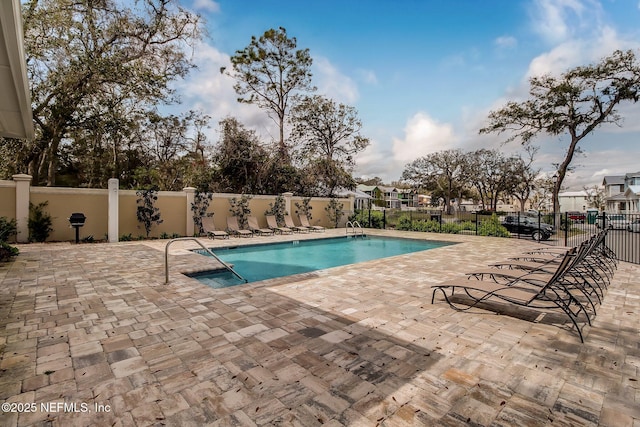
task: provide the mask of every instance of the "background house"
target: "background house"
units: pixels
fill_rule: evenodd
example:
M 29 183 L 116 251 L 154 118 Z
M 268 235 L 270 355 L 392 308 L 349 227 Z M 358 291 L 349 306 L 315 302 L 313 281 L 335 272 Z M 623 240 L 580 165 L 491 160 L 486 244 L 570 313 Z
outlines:
M 334 192 L 337 197 L 342 197 L 347 198 L 354 197 L 354 209 L 359 210 L 367 209 L 371 209 L 372 201 L 373 199 L 370 194 L 364 192 L 356 188 L 355 190 L 341 189 Z
M 588 200 L 589 194 L 588 190 L 582 190 L 578 191 L 571 191 L 559 193 L 558 197 L 560 205 L 559 208 L 560 212 L 573 212 L 571 211 L 585 212 L 591 205 Z
M 381 186 L 370 186 L 361 184 L 357 186 L 357 190 L 361 191 L 371 197 L 374 206 L 385 208 L 398 209 L 401 207 L 401 202 L 398 197 L 398 191 L 395 187 Z
M 398 198 L 400 202 L 402 208 L 417 208 L 419 205 L 418 194 L 416 190 L 410 189 L 398 189 Z
M 606 198 L 605 200 L 606 206 L 605 211 L 615 213 L 635 213 L 640 212 L 640 171 L 633 173 L 628 173 L 624 175 L 609 176 L 605 176 L 603 180 L 603 185 L 605 189 Z

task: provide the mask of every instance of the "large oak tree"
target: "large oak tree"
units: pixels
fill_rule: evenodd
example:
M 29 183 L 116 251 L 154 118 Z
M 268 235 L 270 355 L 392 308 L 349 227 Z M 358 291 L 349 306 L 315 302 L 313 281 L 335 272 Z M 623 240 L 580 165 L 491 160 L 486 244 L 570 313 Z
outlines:
M 73 136 L 82 135 L 84 140 L 95 138 L 94 131 L 123 132 L 103 124 L 107 120 L 112 123 L 125 123 L 158 104 L 176 101 L 169 83 L 185 76 L 192 67 L 188 46 L 200 38 L 200 18 L 180 7 L 175 0 L 142 0 L 126 5 L 116 0 L 30 0 L 24 4 L 23 11 L 28 74 L 32 85 L 32 104 L 37 137 L 26 148 L 27 172 L 33 175 L 35 184 L 43 182 L 54 186 L 61 145 L 80 143 Z M 111 141 L 119 141 L 115 136 Z
M 480 133 L 509 133 L 507 142 L 517 140 L 526 146 L 533 139 L 541 134 L 554 136 L 567 135 L 568 143 L 565 158 L 557 165 L 557 177 L 553 192 L 554 206 L 559 207 L 558 194 L 575 154 L 579 152 L 579 143 L 601 125 L 608 123 L 621 125 L 622 118 L 615 108 L 624 101 L 637 102 L 640 97 L 640 66 L 633 51 L 615 51 L 612 55 L 604 58 L 598 63 L 571 69 L 559 76 L 548 75 L 530 78 L 530 98 L 522 102 L 508 102 L 504 107 L 489 114 L 489 124 L 480 130 Z
M 466 155 L 460 150 L 444 150 L 421 157 L 406 165 L 402 175 L 402 180 L 430 191 L 443 195 L 446 213 L 450 214 L 452 210 L 451 202 L 457 195 L 461 194 L 466 185 L 467 169 Z
M 308 176 L 312 178 L 313 183 L 312 194 L 327 196 L 333 195 L 335 190 L 341 187 L 350 188 L 356 186 L 351 174 L 355 165 L 354 156 L 365 149 L 369 144 L 369 140 L 360 133 L 362 126 L 355 108 L 318 95 L 309 97 L 303 97 L 291 111 L 292 131 L 292 139 L 298 143 L 298 155 L 300 163 L 305 167 Z

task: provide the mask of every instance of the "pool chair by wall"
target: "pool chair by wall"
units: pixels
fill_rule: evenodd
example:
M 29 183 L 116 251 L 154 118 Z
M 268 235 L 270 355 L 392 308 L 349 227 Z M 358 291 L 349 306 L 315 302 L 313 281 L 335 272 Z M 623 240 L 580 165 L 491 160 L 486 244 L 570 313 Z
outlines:
M 325 231 L 325 227 L 321 226 L 318 226 L 310 225 L 307 215 L 301 214 L 303 215 L 299 215 L 299 219 L 302 226 L 316 232 L 321 232 Z
M 285 215 L 284 218 L 285 223 L 286 227 L 291 229 L 297 232 L 305 232 L 303 233 L 309 232 L 309 228 L 302 226 L 296 226 L 293 221 L 292 217 L 289 215 Z
M 213 219 L 213 217 L 202 217 L 201 220 L 203 229 L 207 236 L 212 239 L 219 238 L 226 239 L 230 238 L 227 232 L 223 230 L 216 230 Z
M 248 225 L 249 230 L 255 234 L 262 236 L 265 235 L 274 235 L 274 231 L 268 228 L 260 228 L 258 222 L 256 218 L 252 216 L 247 217 Z
M 230 216 L 232 217 L 227 217 L 227 229 L 229 233 L 237 237 L 253 237 L 253 233 L 249 230 L 241 229 L 239 225 L 237 217 Z
M 289 234 L 293 233 L 293 230 L 289 228 L 285 227 L 280 227 L 277 223 L 276 217 L 273 215 L 267 215 L 266 217 L 267 223 L 269 228 L 275 232 L 282 234 Z

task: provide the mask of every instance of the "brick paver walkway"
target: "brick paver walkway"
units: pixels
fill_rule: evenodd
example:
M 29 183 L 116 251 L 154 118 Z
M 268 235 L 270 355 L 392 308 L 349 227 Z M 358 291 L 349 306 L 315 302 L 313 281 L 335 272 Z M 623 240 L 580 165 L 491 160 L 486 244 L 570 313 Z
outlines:
M 180 242 L 171 253 L 171 284 L 164 285 L 164 241 L 108 244 L 37 244 L 20 246 L 21 254 L 13 263 L 0 264 L 0 401 L 6 404 L 0 412 L 0 425 L 231 426 L 417 426 L 421 425 L 544 426 L 595 425 L 640 426 L 640 288 L 638 284 L 640 266 L 621 263 L 591 328 L 586 328 L 584 345 L 569 327 L 484 312 L 458 313 L 439 299 L 432 306 L 430 286 L 534 246 L 531 241 L 382 231 L 386 234 L 462 242 L 438 249 L 226 289 L 211 289 L 178 272 L 212 267 L 215 262 L 183 250 L 194 245 Z M 206 241 L 211 245 L 232 245 L 344 234 L 330 230 L 323 235 Z

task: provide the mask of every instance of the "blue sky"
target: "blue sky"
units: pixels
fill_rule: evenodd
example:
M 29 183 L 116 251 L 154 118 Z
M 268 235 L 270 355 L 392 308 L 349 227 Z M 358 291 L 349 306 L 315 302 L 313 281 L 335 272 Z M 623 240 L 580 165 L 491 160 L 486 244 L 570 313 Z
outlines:
M 529 76 L 545 73 L 558 74 L 573 66 L 593 63 L 617 49 L 640 49 L 640 0 L 387 0 L 316 0 L 181 0 L 184 6 L 201 14 L 206 19 L 209 36 L 194 52 L 198 68 L 178 88 L 185 107 L 199 109 L 212 116 L 211 140 L 217 141 L 217 122 L 227 116 L 233 116 L 269 140 L 278 134 L 265 113 L 252 106 L 237 104 L 232 79 L 218 73 L 221 66 L 230 67 L 229 57 L 249 44 L 252 35 L 259 36 L 269 28 L 285 27 L 290 37 L 296 37 L 299 48 L 309 48 L 313 60 L 313 80 L 319 93 L 356 108 L 363 123 L 362 133 L 372 141 L 370 147 L 359 155 L 355 176 L 380 177 L 389 182 L 399 179 L 406 163 L 429 153 L 452 148 L 471 150 L 483 147 L 515 152 L 522 150 L 517 143 L 501 145 L 504 135 L 479 136 L 478 131 L 486 122 L 487 114 L 510 100 L 522 100 L 527 94 Z M 638 139 L 640 132 L 640 103 L 619 108 L 625 118 L 622 129 L 612 126 L 600 128 L 581 144 L 585 155 L 575 160 L 576 170 L 564 183 L 568 189 L 577 190 L 586 185 L 601 184 L 603 176 L 640 170 Z M 536 140 L 540 148 L 535 165 L 544 172 L 554 174 L 552 164 L 562 161 L 565 145 L 562 138 Z

